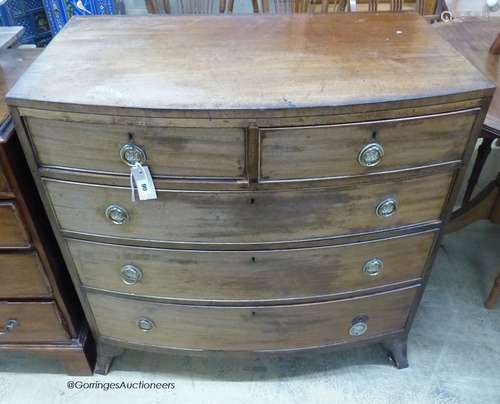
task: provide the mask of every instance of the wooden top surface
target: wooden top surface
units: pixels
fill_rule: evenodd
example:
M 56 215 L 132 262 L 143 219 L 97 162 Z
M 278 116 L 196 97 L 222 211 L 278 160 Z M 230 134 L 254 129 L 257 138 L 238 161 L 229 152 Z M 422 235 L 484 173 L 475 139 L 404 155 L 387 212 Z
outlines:
M 492 85 L 450 45 L 440 37 L 424 19 L 414 13 L 353 13 L 342 15 L 152 16 L 111 16 L 74 18 L 52 42 L 11 91 L 8 98 L 13 105 L 55 109 L 68 109 L 68 104 L 117 108 L 138 108 L 152 110 L 241 110 L 334 107 L 417 99 L 476 91 L 471 97 L 491 92 Z
M 9 110 L 5 100 L 5 95 L 23 73 L 42 51 L 42 49 L 31 49 L 27 48 L 23 49 L 6 49 L 0 52 L 0 129 L 3 128 L 6 122 L 10 117 Z M 0 143 L 5 134 L 0 132 Z
M 435 24 L 434 26 L 442 36 L 446 39 L 461 53 L 493 82 L 500 85 L 500 55 L 494 55 L 489 53 L 489 49 L 500 30 L 500 17 L 465 17 L 458 20 L 448 23 Z M 491 104 L 485 121 L 485 125 L 496 131 L 500 131 L 500 94 L 496 92 Z
M 2 26 L 0 29 L 0 50 L 7 48 L 15 43 L 21 37 L 25 30 L 24 26 Z

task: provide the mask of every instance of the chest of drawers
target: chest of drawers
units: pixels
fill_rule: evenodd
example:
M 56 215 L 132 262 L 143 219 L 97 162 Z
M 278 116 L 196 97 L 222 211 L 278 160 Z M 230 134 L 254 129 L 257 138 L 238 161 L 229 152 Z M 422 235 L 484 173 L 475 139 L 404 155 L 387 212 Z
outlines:
M 125 348 L 195 353 L 224 352 L 242 353 L 289 352 L 362 343 L 382 343 L 398 367 L 407 367 L 406 340 L 442 231 L 495 87 L 431 30 L 425 21 L 414 13 L 356 15 L 193 17 L 114 17 L 73 19 L 9 94 L 9 101 L 36 181 L 95 336 L 99 340 L 97 372 L 107 373 L 112 359 Z M 138 162 L 150 168 L 158 194 L 155 200 L 131 202 L 130 167 Z M 70 92 L 64 82 L 77 76 L 79 85 Z
M 6 92 L 42 51 L 38 49 L 6 49 L 0 52 L 0 241 L 0 354 L 7 352 L 20 352 L 46 356 L 61 361 L 67 373 L 82 375 L 92 373 L 95 349 L 71 280 L 68 274 L 33 181 L 4 99 Z

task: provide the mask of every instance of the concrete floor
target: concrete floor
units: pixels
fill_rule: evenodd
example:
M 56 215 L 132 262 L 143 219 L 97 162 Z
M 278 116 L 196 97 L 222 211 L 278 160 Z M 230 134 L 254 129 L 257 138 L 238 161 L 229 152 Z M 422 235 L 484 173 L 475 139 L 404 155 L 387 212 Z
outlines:
M 67 377 L 56 362 L 17 354 L 1 355 L 0 360 L 0 403 L 11 404 L 52 403 L 151 403 L 213 404 L 232 403 L 244 404 L 343 403 L 412 403 L 466 403 L 493 404 L 500 403 L 500 301 L 494 310 L 488 311 L 481 306 L 500 266 L 500 227 L 485 223 L 477 223 L 462 231 L 445 237 L 434 267 L 433 273 L 410 335 L 409 346 L 410 369 L 398 370 L 390 365 L 380 347 L 374 346 L 339 352 L 270 359 L 240 360 L 225 360 L 178 357 L 129 351 L 115 362 L 110 375 L 84 378 Z M 68 390 L 67 383 L 72 380 L 110 382 L 175 382 L 175 390 L 101 391 Z

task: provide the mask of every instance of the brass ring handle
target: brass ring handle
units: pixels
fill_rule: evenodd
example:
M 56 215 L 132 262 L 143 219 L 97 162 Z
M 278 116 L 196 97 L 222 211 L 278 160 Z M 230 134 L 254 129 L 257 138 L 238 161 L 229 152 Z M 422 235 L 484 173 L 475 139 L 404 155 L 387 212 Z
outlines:
M 120 274 L 123 282 L 127 285 L 134 285 L 141 281 L 143 278 L 143 273 L 141 269 L 131 264 L 128 264 L 123 266 L 120 270 Z
M 129 166 L 133 166 L 138 163 L 143 164 L 145 163 L 147 159 L 146 154 L 143 148 L 139 146 L 134 143 L 130 143 L 123 145 L 120 149 L 120 157 L 123 162 Z
M 398 208 L 398 203 L 396 199 L 391 197 L 389 197 L 380 202 L 377 206 L 375 212 L 376 210 L 376 215 L 380 217 L 387 217 L 391 216 L 396 213 L 396 212 Z
M 380 275 L 382 273 L 384 264 L 382 260 L 378 258 L 372 258 L 365 263 L 362 270 L 363 272 L 364 273 L 372 277 Z
M 377 165 L 381 162 L 384 155 L 384 150 L 383 146 L 379 143 L 369 143 L 364 146 L 360 151 L 358 155 L 358 162 L 361 166 L 368 167 L 372 167 Z
M 357 337 L 363 335 L 368 329 L 368 317 L 363 315 L 364 316 L 359 316 L 354 318 L 349 329 L 349 334 L 354 337 Z
M 5 322 L 4 326 L 0 331 L 0 335 L 4 335 L 9 333 L 13 331 L 19 324 L 20 323 L 16 320 L 14 319 L 10 319 Z
M 150 319 L 145 317 L 141 317 L 136 320 L 136 324 L 141 331 L 147 332 L 151 331 L 156 326 L 154 322 Z
M 110 205 L 106 208 L 105 213 L 106 218 L 110 220 L 111 222 L 115 224 L 120 225 L 126 224 L 129 220 L 129 215 L 126 209 L 116 204 L 111 204 L 113 205 Z

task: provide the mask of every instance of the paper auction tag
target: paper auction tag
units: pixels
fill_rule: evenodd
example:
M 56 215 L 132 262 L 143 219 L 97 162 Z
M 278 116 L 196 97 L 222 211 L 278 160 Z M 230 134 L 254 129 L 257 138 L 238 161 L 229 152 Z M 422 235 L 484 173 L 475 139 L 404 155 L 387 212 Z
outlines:
M 131 198 L 134 203 L 135 201 L 135 187 L 137 190 L 139 200 L 146 200 L 157 199 L 156 189 L 154 185 L 153 180 L 148 167 L 144 166 L 137 162 L 131 169 L 130 180 L 132 192 Z

